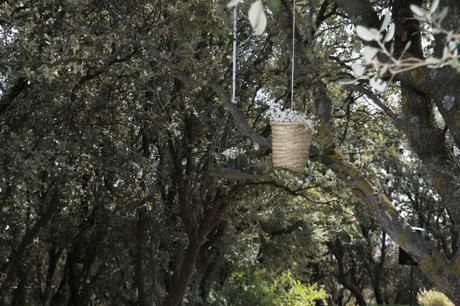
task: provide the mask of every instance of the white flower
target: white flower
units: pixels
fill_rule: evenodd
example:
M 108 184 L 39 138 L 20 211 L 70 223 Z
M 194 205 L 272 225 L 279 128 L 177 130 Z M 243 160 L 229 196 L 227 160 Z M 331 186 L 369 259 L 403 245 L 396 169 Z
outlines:
M 269 108 L 266 113 L 266 116 L 270 118 L 270 120 L 278 122 L 300 122 L 304 124 L 306 128 L 313 129 L 315 125 L 315 121 L 311 118 L 309 118 L 304 114 L 300 112 L 290 109 L 283 109 L 280 105 L 276 104 L 273 100 L 269 100 L 263 103 L 269 106 Z

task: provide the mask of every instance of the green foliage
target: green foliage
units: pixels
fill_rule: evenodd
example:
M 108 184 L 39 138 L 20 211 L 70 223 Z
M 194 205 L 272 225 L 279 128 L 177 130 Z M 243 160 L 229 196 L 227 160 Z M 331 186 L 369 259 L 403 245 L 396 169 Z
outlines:
M 423 306 L 454 306 L 454 304 L 442 293 L 438 291 L 434 290 L 424 290 L 420 292 L 419 292 L 417 296 L 417 300 L 420 305 Z
M 326 292 L 323 288 L 316 285 L 305 284 L 294 278 L 291 272 L 275 273 L 269 272 L 263 269 L 257 269 L 257 267 L 252 267 L 251 269 L 233 273 L 225 289 L 228 294 L 225 298 L 225 305 L 255 305 L 278 306 L 313 306 L 317 300 L 326 300 Z
M 209 220 L 217 222 L 202 241 L 186 294 L 187 303 L 195 306 L 213 294 L 218 305 L 309 305 L 319 297 L 343 304 L 349 296 L 343 294 L 344 283 L 355 285 L 357 293 L 370 289 L 370 280 L 378 271 L 386 277 L 378 283 L 390 301 L 405 294 L 407 282 L 395 263 L 395 248 L 382 256 L 382 234 L 376 222 L 332 171 L 316 160 L 310 161 L 305 174 L 297 175 L 272 169 L 269 149 L 260 148 L 239 133 L 216 88 L 227 94 L 231 90 L 231 12 L 221 1 L 99 0 L 40 0 L 20 1 L 8 0 L 0 3 L 0 292 L 0 304 L 33 305 L 49 304 L 142 305 L 162 304 L 186 258 L 188 244 Z M 381 111 L 363 99 L 350 100 L 357 94 L 335 83 L 355 56 L 360 42 L 347 28 L 350 22 L 333 1 L 313 0 L 314 44 L 307 52 L 308 65 L 297 52 L 295 109 L 313 115 L 315 107 L 314 86 L 302 86 L 313 79 L 326 81 L 334 115 L 344 113 L 333 121 L 339 139 L 337 145 L 368 179 L 380 184 L 378 189 L 397 199 L 409 222 L 429 227 L 449 255 L 452 251 L 452 225 L 421 164 L 399 152 L 402 135 Z M 254 36 L 245 14 L 239 15 L 238 106 L 256 132 L 269 138 L 270 127 L 264 115 L 267 95 L 287 106 L 289 100 L 291 20 L 282 24 L 276 11 L 284 9 L 280 0 L 262 1 L 270 9 L 268 35 Z M 257 181 L 232 181 L 208 176 L 210 166 L 255 170 Z M 397 86 L 390 86 L 382 99 L 396 111 L 400 106 Z M 297 11 L 299 35 L 305 35 L 306 10 L 299 1 Z M 215 199 L 223 200 L 225 206 L 215 209 Z M 314 146 L 324 149 L 317 137 Z M 239 4 L 246 9 L 254 1 Z M 310 75 L 318 65 L 318 75 Z

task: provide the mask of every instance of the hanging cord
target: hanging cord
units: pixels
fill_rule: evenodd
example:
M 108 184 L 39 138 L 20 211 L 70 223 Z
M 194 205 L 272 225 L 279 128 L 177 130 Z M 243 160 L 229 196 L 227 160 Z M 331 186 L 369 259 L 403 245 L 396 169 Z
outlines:
M 236 104 L 236 86 L 237 66 L 237 39 L 238 37 L 237 32 L 237 28 L 238 8 L 237 10 L 238 5 L 237 4 L 234 8 L 233 13 L 233 44 L 232 65 L 232 103 Z
M 235 5 L 233 12 L 233 42 L 232 65 L 232 103 L 237 104 L 236 96 L 237 66 L 237 58 L 238 36 L 238 30 L 237 26 L 238 16 L 238 5 Z M 232 154 L 232 150 L 236 150 L 236 154 L 237 154 L 237 150 L 235 130 L 232 126 L 228 126 L 230 130 L 228 134 L 229 138 L 231 137 L 232 141 L 231 145 L 229 148 L 229 142 L 227 139 L 227 146 L 231 151 L 228 153 Z M 231 162 L 230 167 L 237 168 L 236 157 L 230 156 Z
M 293 0 L 293 7 L 292 12 L 293 16 L 292 21 L 292 49 L 291 78 L 291 104 L 290 108 L 293 109 L 294 105 L 294 83 L 295 63 L 295 19 L 296 15 L 295 12 L 296 2 L 297 1 Z

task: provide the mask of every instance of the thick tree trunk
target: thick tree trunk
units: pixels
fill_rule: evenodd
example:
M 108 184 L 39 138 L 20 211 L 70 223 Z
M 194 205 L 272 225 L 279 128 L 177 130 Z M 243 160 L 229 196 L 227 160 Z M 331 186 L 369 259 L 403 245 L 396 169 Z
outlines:
M 195 267 L 203 244 L 206 240 L 212 230 L 220 220 L 224 209 L 228 200 L 222 197 L 216 197 L 204 215 L 200 225 L 198 227 L 195 219 L 193 217 L 191 222 L 193 230 L 189 234 L 189 243 L 180 269 L 177 273 L 173 285 L 169 291 L 167 296 L 163 304 L 165 306 L 176 306 L 180 305 L 187 291 L 187 289 L 192 278 Z
M 79 295 L 79 277 L 77 269 L 76 271 L 76 266 L 77 262 L 76 255 L 78 251 L 73 246 L 72 248 L 67 259 L 68 261 L 68 267 L 67 265 L 68 273 L 68 283 L 70 292 L 68 304 L 70 306 L 78 306 L 80 302 Z
M 352 290 L 352 293 L 355 298 L 358 305 L 363 306 L 367 306 L 367 304 L 363 296 L 360 292 L 353 292 Z
M 144 306 L 148 305 L 147 301 L 147 297 L 144 282 L 145 284 L 145 276 L 143 264 L 144 253 L 144 249 L 146 225 L 147 220 L 146 219 L 144 208 L 140 208 L 137 215 L 136 232 L 136 247 L 134 263 L 135 271 L 135 285 L 138 291 L 138 306 Z
M 366 306 L 367 304 L 362 293 L 362 290 L 356 286 L 357 284 L 353 281 L 355 277 L 353 276 L 354 271 L 352 270 L 345 271 L 344 261 L 345 251 L 341 242 L 339 239 L 336 239 L 335 242 L 328 243 L 328 248 L 337 260 L 338 272 L 337 278 L 340 284 L 345 288 L 350 291 L 355 299 L 357 304 L 361 306 Z
M 171 292 L 169 292 L 163 304 L 165 306 L 176 306 L 180 305 L 186 293 L 189 284 L 192 277 L 195 266 L 201 246 L 201 241 L 197 238 L 190 240 L 183 260 L 182 265 L 176 278 L 173 286 Z
M 47 306 L 50 305 L 52 297 L 52 290 L 53 280 L 56 270 L 59 259 L 63 251 L 57 249 L 55 242 L 53 242 L 48 252 L 48 267 L 47 271 L 45 288 L 41 294 L 41 302 L 43 306 Z
M 386 234 L 383 230 L 382 237 L 380 260 L 375 264 L 373 273 L 372 278 L 372 285 L 374 292 L 377 305 L 378 304 L 385 304 L 382 292 L 382 275 L 384 267 L 385 260 L 386 254 Z
M 19 270 L 19 282 L 16 289 L 15 290 L 13 295 L 12 306 L 21 306 L 26 305 L 26 294 L 27 294 L 25 286 L 27 282 L 27 278 L 22 265 Z
M 135 285 L 138 291 L 138 306 L 147 306 L 152 296 L 148 296 L 145 287 L 145 276 L 143 260 L 144 256 L 144 245 L 146 242 L 146 236 L 148 221 L 147 210 L 145 206 L 145 202 L 144 205 L 138 209 L 136 227 L 136 244 L 134 264 L 135 269 L 135 273 L 134 277 Z M 150 156 L 151 152 L 150 147 L 152 140 L 148 133 L 148 127 L 144 125 L 141 130 L 142 140 L 142 144 L 141 148 L 143 157 L 147 160 Z M 145 179 L 142 179 L 141 186 L 142 190 L 147 193 L 147 189 Z M 149 111 L 149 106 L 145 106 L 145 111 Z
M 8 266 L 5 280 L 0 287 L 0 305 L 4 303 L 4 299 L 10 289 L 16 278 L 17 274 L 23 263 L 22 261 L 29 246 L 42 228 L 46 226 L 58 209 L 57 196 L 56 191 L 49 189 L 43 199 L 43 203 L 50 206 L 48 210 L 44 214 L 36 223 L 27 230 L 22 239 L 22 240 L 17 248 L 11 250 L 8 260 Z
M 194 292 L 197 296 L 197 300 L 196 305 L 208 305 L 208 297 L 212 286 L 216 278 L 222 264 L 225 247 L 223 244 L 221 239 L 224 233 L 226 225 L 225 222 L 221 222 L 212 232 L 206 242 L 202 247 L 199 257 L 200 261 L 198 265 L 198 269 L 200 273 L 200 277 L 196 280 L 197 282 L 194 286 L 195 291 Z
M 208 300 L 211 289 L 216 280 L 216 279 L 224 261 L 224 250 L 219 250 L 215 256 L 213 261 L 209 267 L 200 285 L 200 296 L 202 301 L 201 306 L 205 306 L 209 304 Z
M 344 294 L 345 288 L 340 288 L 338 293 L 337 296 L 336 300 L 335 300 L 337 305 L 340 306 L 344 305 L 343 300 L 344 302 Z M 332 300 L 329 304 L 331 305 L 332 304 Z
M 20 95 L 27 86 L 27 82 L 28 82 L 27 78 L 23 77 L 21 77 L 16 80 L 16 82 L 5 95 L 2 96 L 2 99 L 0 99 L 0 115 L 2 115 L 10 106 L 13 103 L 14 99 Z

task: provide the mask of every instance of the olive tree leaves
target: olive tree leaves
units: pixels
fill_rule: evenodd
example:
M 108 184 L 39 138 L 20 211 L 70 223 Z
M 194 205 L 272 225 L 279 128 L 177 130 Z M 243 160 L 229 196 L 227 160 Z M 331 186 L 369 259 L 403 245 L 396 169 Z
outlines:
M 267 18 L 264 11 L 264 6 L 261 0 L 257 0 L 251 4 L 250 8 L 248 12 L 248 17 L 251 25 L 256 34 L 259 35 L 263 34 L 267 25 Z
M 423 67 L 434 68 L 439 68 L 447 65 L 460 71 L 460 55 L 458 49 L 460 45 L 460 34 L 451 30 L 447 30 L 442 27 L 442 23 L 448 12 L 448 8 L 439 9 L 439 0 L 434 0 L 431 4 L 430 9 L 427 11 L 415 5 L 411 5 L 410 8 L 415 19 L 431 24 L 433 28 L 433 33 L 437 34 L 441 33 L 445 34 L 446 42 L 441 58 L 430 57 L 426 59 L 421 59 L 405 56 L 406 52 L 410 46 L 410 40 L 405 46 L 401 55 L 396 58 L 393 54 L 393 47 L 390 43 L 395 33 L 395 25 L 391 21 L 391 16 L 390 11 L 386 13 L 380 29 L 372 28 L 367 28 L 360 25 L 356 26 L 356 33 L 358 37 L 367 42 L 373 42 L 373 46 L 365 46 L 362 50 L 362 59 L 365 65 L 371 67 L 371 74 L 369 82 L 372 88 L 377 91 L 382 92 L 386 89 L 387 85 L 383 78 L 385 74 L 390 73 L 390 82 L 396 74 Z M 350 84 L 355 83 L 357 79 L 364 78 L 365 71 L 364 66 L 360 63 L 354 63 L 351 68 L 356 79 L 342 81 L 343 84 Z M 380 52 L 386 60 L 382 62 L 381 58 L 377 57 Z
M 249 9 L 248 14 L 248 18 L 253 29 L 256 35 L 260 35 L 264 33 L 267 25 L 267 15 L 266 17 L 264 2 L 261 0 L 257 0 L 252 2 Z M 281 4 L 281 0 L 267 0 L 265 3 L 268 8 L 269 8 L 271 12 L 276 13 L 279 11 Z M 231 0 L 227 5 L 227 7 L 232 8 L 240 4 L 243 0 Z

